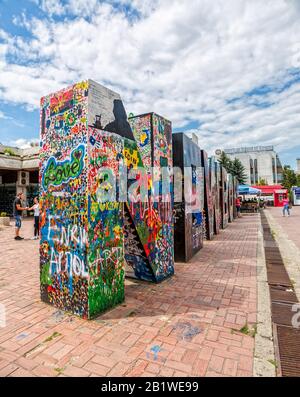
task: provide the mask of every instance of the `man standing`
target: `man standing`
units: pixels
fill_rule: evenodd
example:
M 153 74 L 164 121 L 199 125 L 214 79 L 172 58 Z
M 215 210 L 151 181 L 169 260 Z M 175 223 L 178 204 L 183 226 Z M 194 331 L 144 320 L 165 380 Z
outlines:
M 235 203 L 237 214 L 240 219 L 241 216 L 241 198 L 239 197 L 237 197 L 235 201 Z
M 15 228 L 16 226 L 15 233 L 15 240 L 23 240 L 23 238 L 19 236 L 19 234 L 22 222 L 22 211 L 28 209 L 28 207 L 22 207 L 22 200 L 24 200 L 24 194 L 21 192 L 19 192 L 16 197 L 13 204 L 13 213 L 15 220 Z

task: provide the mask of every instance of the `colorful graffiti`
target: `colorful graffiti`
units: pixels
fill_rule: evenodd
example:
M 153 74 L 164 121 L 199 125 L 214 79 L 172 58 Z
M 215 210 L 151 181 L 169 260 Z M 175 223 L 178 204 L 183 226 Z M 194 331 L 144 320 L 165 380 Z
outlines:
M 220 196 L 221 216 L 221 228 L 224 229 L 228 226 L 228 187 L 227 176 L 227 172 L 223 166 L 220 166 Z
M 180 177 L 183 183 L 182 194 L 178 197 L 174 199 L 175 219 L 174 240 L 174 245 L 175 261 L 187 262 L 203 247 L 203 218 L 204 196 L 204 181 L 201 163 L 201 152 L 199 147 L 192 140 L 182 133 L 177 133 L 173 135 L 173 165 L 181 170 Z M 178 182 L 174 181 L 174 185 Z
M 41 210 L 40 274 L 42 300 L 64 310 L 69 311 L 84 318 L 90 318 L 123 301 L 124 297 L 124 257 L 123 204 L 115 201 L 102 201 L 102 192 L 110 192 L 110 187 L 104 175 L 99 175 L 99 170 L 105 168 L 114 174 L 123 160 L 123 141 L 118 135 L 96 130 L 88 126 L 89 103 L 91 96 L 89 92 L 89 81 L 85 81 L 54 94 L 41 98 L 41 139 L 40 162 Z
M 213 156 L 209 159 L 210 175 L 210 181 L 212 200 L 214 220 L 213 231 L 214 229 L 214 234 L 219 234 L 220 230 L 220 225 L 221 221 L 220 219 L 221 215 L 220 210 L 220 195 L 219 190 L 220 186 L 219 181 L 219 164 L 214 156 Z
M 41 212 L 40 275 L 42 300 L 60 309 L 66 310 L 85 318 L 91 318 L 124 301 L 124 275 L 147 281 L 159 282 L 174 274 L 174 247 L 176 260 L 188 262 L 203 245 L 204 234 L 209 239 L 234 218 L 235 181 L 213 157 L 209 162 L 206 152 L 182 133 L 174 135 L 172 144 L 172 123 L 157 114 L 151 113 L 127 118 L 120 96 L 92 81 L 88 80 L 41 98 L 40 184 Z M 173 165 L 180 170 L 181 198 L 175 198 L 173 176 Z
M 117 195 L 119 191 L 119 171 L 123 164 L 123 139 L 117 135 L 89 127 L 89 134 L 88 157 L 89 161 L 88 180 L 88 235 L 89 247 L 87 256 L 90 272 L 90 279 L 88 291 L 90 317 L 123 301 L 124 297 L 124 279 L 125 275 L 124 260 L 123 207 L 123 203 L 117 201 Z
M 238 196 L 238 189 L 239 183 L 236 177 L 234 175 L 233 178 L 233 219 L 236 219 L 238 216 L 237 209 L 235 203 L 236 203 L 236 199 Z
M 233 182 L 234 184 L 233 178 L 234 177 L 230 174 L 227 175 L 228 194 L 228 222 L 233 222 L 234 218 L 234 187 Z
M 143 176 L 139 177 L 141 183 L 146 184 L 146 198 L 128 195 L 127 212 L 125 232 L 128 239 L 125 243 L 125 259 L 130 268 L 126 275 L 145 280 L 158 282 L 174 274 L 173 229 L 173 209 L 171 193 L 172 189 L 171 172 L 166 184 L 162 183 L 161 169 L 165 168 L 170 171 L 172 167 L 172 129 L 169 121 L 151 112 L 150 114 L 128 118 L 134 135 L 135 142 L 125 139 L 124 157 L 129 171 L 144 168 Z M 129 191 L 132 184 L 137 182 L 128 178 Z
M 214 218 L 213 203 L 212 192 L 210 182 L 211 181 L 210 170 L 207 153 L 203 150 L 201 150 L 202 165 L 204 174 L 205 182 L 204 206 L 205 211 L 205 235 L 208 240 L 212 240 L 214 233 Z
M 70 179 L 76 179 L 81 173 L 83 169 L 85 152 L 85 145 L 81 145 L 74 149 L 71 153 L 70 159 L 67 159 L 62 162 L 57 162 L 56 157 L 50 157 L 43 173 L 42 183 L 43 189 L 47 189 L 49 185 L 55 186 L 59 186 L 63 183 L 67 183 Z
M 151 173 L 151 169 L 153 161 L 152 160 L 152 140 L 151 115 L 147 114 L 136 117 L 131 117 L 129 120 L 132 130 L 134 139 L 136 143 L 138 151 L 142 164 L 146 169 L 148 173 Z

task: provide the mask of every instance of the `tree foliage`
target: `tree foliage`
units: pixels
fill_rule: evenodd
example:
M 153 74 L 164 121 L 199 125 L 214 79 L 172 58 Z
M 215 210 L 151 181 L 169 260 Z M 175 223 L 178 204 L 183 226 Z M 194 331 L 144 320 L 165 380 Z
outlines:
M 282 185 L 290 192 L 292 187 L 297 185 L 297 176 L 294 170 L 293 171 L 289 165 L 284 165 L 283 170 L 283 178 Z
M 259 186 L 266 186 L 267 185 L 267 181 L 263 178 L 260 178 L 257 184 Z
M 222 152 L 219 159 L 220 164 L 225 168 L 228 173 L 231 173 L 232 167 L 232 162 L 230 158 L 228 157 L 224 151 L 222 151 Z
M 231 171 L 234 176 L 236 176 L 237 179 L 240 184 L 245 184 L 247 180 L 247 175 L 245 169 L 245 168 L 239 159 L 235 158 L 233 162 L 232 163 Z
M 236 177 L 239 183 L 242 184 L 246 183 L 247 179 L 247 174 L 246 176 L 245 168 L 242 164 L 240 160 L 236 158 L 232 161 L 226 154 L 225 152 L 222 152 L 219 159 L 220 164 L 226 169 L 226 171 Z

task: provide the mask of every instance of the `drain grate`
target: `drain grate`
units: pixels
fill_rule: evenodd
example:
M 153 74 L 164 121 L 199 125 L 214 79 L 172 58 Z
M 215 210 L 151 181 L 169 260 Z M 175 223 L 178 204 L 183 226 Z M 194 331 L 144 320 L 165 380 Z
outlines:
M 287 287 L 292 287 L 292 285 L 288 275 L 284 267 L 284 266 L 276 268 L 273 265 L 271 268 L 267 268 L 268 283 L 272 285 L 283 285 Z
M 276 325 L 274 335 L 277 341 L 278 349 L 278 361 L 280 364 L 280 370 L 281 376 L 286 377 L 300 377 L 300 330 L 298 329 Z
M 273 258 L 269 260 L 268 259 L 268 263 L 269 265 L 273 265 L 284 266 L 283 261 L 281 259 L 277 259 Z
M 270 290 L 271 300 L 273 302 L 279 302 L 294 303 L 298 302 L 296 295 L 293 291 L 287 291 L 286 287 L 281 286 L 283 287 L 277 286 L 278 287 L 272 286 L 270 286 Z
M 292 319 L 295 314 L 292 310 L 293 303 L 279 302 L 272 302 L 272 319 L 275 324 L 281 325 L 285 325 L 291 327 L 292 325 Z
M 267 275 L 271 299 L 272 320 L 274 325 L 274 343 L 277 354 L 277 360 L 279 364 L 279 372 L 281 376 L 300 376 L 300 329 L 292 328 L 292 320 L 295 313 L 292 309 L 293 305 L 298 302 L 297 297 L 295 293 L 288 274 L 285 268 L 283 259 L 281 255 L 280 250 L 276 242 L 271 233 L 266 216 L 261 211 L 261 218 L 263 226 L 264 236 L 264 242 L 272 242 L 272 247 L 265 247 L 265 254 L 267 271 Z

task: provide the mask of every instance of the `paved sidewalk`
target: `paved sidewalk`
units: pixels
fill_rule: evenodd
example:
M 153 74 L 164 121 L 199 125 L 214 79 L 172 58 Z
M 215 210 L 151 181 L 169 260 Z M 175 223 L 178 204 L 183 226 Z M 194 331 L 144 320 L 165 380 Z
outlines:
M 291 210 L 290 209 L 291 216 L 287 216 L 283 217 L 282 214 L 282 208 L 277 208 L 271 207 L 267 209 L 267 210 L 278 224 L 284 231 L 287 235 L 290 240 L 300 249 L 300 234 L 299 230 L 300 220 L 300 206 L 293 206 Z
M 282 257 L 284 261 L 285 267 L 293 284 L 298 299 L 300 302 L 300 235 L 299 231 L 300 213 L 300 206 L 294 206 L 291 211 L 291 217 L 282 217 L 282 208 L 269 208 L 265 210 L 265 213 L 272 229 L 274 233 L 274 236 L 280 249 Z
M 89 322 L 64 313 L 41 302 L 39 298 L 39 284 L 38 241 L 27 240 L 19 242 L 13 239 L 13 226 L 0 230 L 0 303 L 5 306 L 7 317 L 7 326 L 0 329 L 0 376 L 253 376 L 254 337 L 239 331 L 242 327 L 246 330 L 256 323 L 256 262 L 259 215 L 243 217 L 232 224 L 212 241 L 205 242 L 205 246 L 189 264 L 176 264 L 174 277 L 158 285 L 126 280 L 126 303 Z M 32 221 L 24 221 L 23 235 L 30 237 L 32 232 Z

